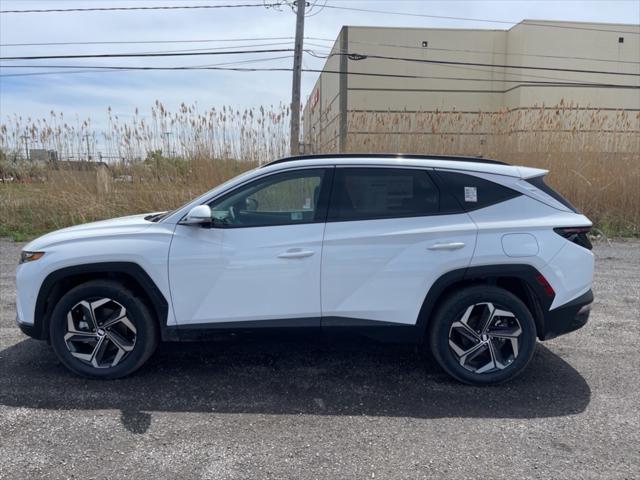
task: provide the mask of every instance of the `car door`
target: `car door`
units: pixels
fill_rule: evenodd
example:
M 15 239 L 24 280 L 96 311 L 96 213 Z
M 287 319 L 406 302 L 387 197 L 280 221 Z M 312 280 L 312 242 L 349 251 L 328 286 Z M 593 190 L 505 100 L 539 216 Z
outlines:
M 242 326 L 271 321 L 268 325 L 287 326 L 319 326 L 320 311 L 320 276 L 322 237 L 325 222 L 332 168 L 304 168 L 267 175 L 240 186 L 209 203 L 212 211 L 212 227 L 206 228 L 177 224 L 169 254 L 169 272 L 172 301 L 177 322 L 181 325 Z M 251 322 L 244 325 L 239 322 Z
M 415 324 L 427 292 L 436 279 L 446 272 L 469 266 L 476 240 L 476 227 L 468 215 L 456 207 L 455 200 L 441 193 L 426 169 L 378 167 L 336 167 L 323 245 L 321 290 L 322 296 L 323 326 L 363 325 L 363 321 L 386 322 L 409 325 Z

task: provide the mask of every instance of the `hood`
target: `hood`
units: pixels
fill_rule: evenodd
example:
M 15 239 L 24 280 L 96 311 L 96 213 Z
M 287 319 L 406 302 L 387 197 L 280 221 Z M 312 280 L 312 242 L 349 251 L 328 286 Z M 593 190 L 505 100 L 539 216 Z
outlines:
M 88 223 L 65 228 L 51 232 L 32 241 L 25 246 L 23 250 L 32 251 L 38 251 L 58 245 L 73 241 L 96 238 L 104 239 L 110 237 L 130 234 L 139 232 L 154 224 L 144 218 L 152 214 L 148 213 Z

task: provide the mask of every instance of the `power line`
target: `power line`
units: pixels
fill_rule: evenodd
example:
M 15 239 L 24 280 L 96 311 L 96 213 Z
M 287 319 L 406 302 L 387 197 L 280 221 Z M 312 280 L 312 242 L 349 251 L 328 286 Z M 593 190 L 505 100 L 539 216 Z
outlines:
M 603 62 L 629 64 L 640 64 L 640 61 L 629 61 L 608 59 L 589 57 L 565 56 L 559 55 L 537 54 L 513 52 L 508 52 L 481 50 L 463 49 L 428 47 L 405 45 L 349 40 L 349 44 L 357 44 L 395 48 L 420 50 L 424 52 L 434 51 L 455 52 L 479 54 L 486 54 L 512 56 L 535 57 L 557 59 L 564 59 L 594 61 Z M 318 46 L 324 48 L 328 48 L 327 46 L 308 42 L 307 45 Z M 311 39 L 332 42 L 334 40 Z
M 605 87 L 621 87 L 640 88 L 632 85 L 608 84 L 591 82 L 571 81 L 542 81 L 530 80 L 526 78 L 517 80 L 497 80 L 480 78 L 438 76 L 429 76 L 407 75 L 385 74 L 362 72 L 348 72 L 349 75 L 420 79 L 476 82 L 499 83 L 507 83 L 535 85 L 552 86 L 582 86 Z M 96 66 L 83 70 L 38 72 L 0 75 L 0 77 L 18 77 L 25 76 L 58 75 L 82 73 L 94 73 L 99 71 L 118 72 L 141 70 L 159 70 L 163 71 L 190 70 L 205 70 L 214 69 L 209 66 L 169 67 L 102 67 Z M 292 69 L 260 69 L 240 70 L 232 69 L 235 71 L 292 71 Z M 324 71 L 316 69 L 301 69 L 305 72 L 341 73 L 337 71 Z M 38 68 L 79 68 L 79 66 L 43 66 Z M 232 62 L 227 65 L 232 65 L 244 63 L 254 63 L 261 60 L 252 60 L 245 62 Z M 284 56 L 265 59 L 269 61 L 278 59 L 291 58 L 291 56 Z M 403 91 L 411 91 L 412 89 L 402 88 Z
M 294 55 L 282 55 L 284 56 L 279 56 L 263 58 L 258 58 L 219 63 L 214 64 L 196 65 L 195 67 L 204 67 L 227 66 L 244 64 L 255 63 L 260 63 L 269 61 L 285 59 L 292 58 Z
M 206 39 L 178 40 L 139 40 L 117 41 L 90 41 L 23 43 L 14 43 L 0 44 L 0 47 L 21 47 L 44 46 L 62 46 L 91 45 L 162 44 L 203 43 L 228 42 L 257 41 L 294 40 L 290 37 L 263 37 Z M 350 40 L 351 44 L 367 45 L 403 49 L 408 49 L 426 51 L 460 52 L 465 53 L 531 57 L 593 61 L 623 64 L 640 64 L 640 61 L 632 61 L 587 57 L 540 54 L 481 50 L 428 47 Z M 305 40 L 322 41 L 334 43 L 334 39 L 314 37 L 304 37 Z M 329 46 L 306 42 L 306 44 L 323 48 L 329 48 Z
M 58 75 L 101 72 L 104 73 L 116 73 L 130 71 L 126 69 L 110 70 L 105 70 L 100 67 L 84 67 L 87 69 L 79 70 L 47 71 L 43 72 L 37 72 L 10 74 L 0 75 L 0 78 L 7 77 L 22 77 L 37 76 Z M 285 56 L 281 56 L 247 60 L 204 65 L 197 66 L 193 66 L 193 69 L 209 67 L 238 65 L 243 64 L 264 62 L 292 58 L 292 55 L 287 55 Z M 79 68 L 82 66 L 48 66 L 46 67 L 35 67 L 38 68 Z M 0 66 L 0 68 L 26 68 L 13 65 L 14 66 Z
M 225 42 L 256 41 L 289 40 L 293 40 L 294 37 L 291 36 L 287 37 L 262 37 L 225 39 L 204 39 L 182 40 L 162 40 L 118 41 L 90 41 L 68 42 L 54 42 L 32 43 L 22 43 L 0 44 L 0 47 L 12 47 L 35 46 L 58 46 L 81 45 L 107 45 L 130 44 L 166 44 L 189 43 L 202 43 Z M 309 37 L 308 39 L 321 40 L 330 41 L 325 39 L 320 39 Z
M 80 12 L 117 11 L 130 11 L 141 10 L 145 11 L 152 10 L 183 10 L 206 9 L 236 8 L 251 7 L 276 7 L 281 4 L 275 3 L 269 4 L 263 3 L 258 4 L 244 4 L 210 5 L 187 5 L 165 6 L 151 6 L 129 7 L 101 7 L 79 8 L 55 9 L 39 9 L 17 10 L 1 10 L 0 14 L 19 13 L 57 13 Z
M 501 75 L 510 76 L 517 76 L 519 80 L 524 80 L 539 79 L 559 81 L 576 81 L 575 79 L 571 78 L 526 73 L 526 78 L 522 72 L 512 72 L 504 71 Z M 489 73 L 493 73 L 492 69 L 480 67 L 475 67 L 452 65 L 447 65 L 442 68 L 449 68 L 459 70 Z M 324 55 L 316 55 L 310 51 L 309 54 L 318 58 L 328 58 L 330 52 Z M 324 47 L 324 46 L 308 42 L 308 45 Z M 597 82 L 592 82 L 582 81 L 585 83 L 599 83 Z M 337 50 L 341 52 L 345 52 L 341 49 Z M 360 43 L 370 43 L 368 42 L 357 42 Z M 423 47 L 415 47 L 419 49 Z
M 253 38 L 219 39 L 168 40 L 140 40 L 118 41 L 91 41 L 24 43 L 16 43 L 0 44 L 0 47 L 60 46 L 91 45 L 162 44 L 203 43 L 226 42 L 291 40 L 295 37 L 251 37 Z M 464 53 L 530 57 L 592 61 L 623 64 L 640 64 L 640 61 L 619 60 L 590 57 L 571 56 L 509 52 L 482 50 L 428 47 L 350 40 L 350 43 L 354 44 L 426 51 L 460 52 Z M 305 37 L 305 40 L 332 42 L 336 40 L 316 37 Z M 305 42 L 309 45 L 324 48 L 329 48 L 328 46 L 309 42 Z
M 514 25 L 518 24 L 526 26 L 535 26 L 542 27 L 592 31 L 605 32 L 622 33 L 640 35 L 640 31 L 636 32 L 624 30 L 606 29 L 601 29 L 597 28 L 562 25 L 539 23 L 532 22 L 525 20 L 520 22 L 514 21 L 484 19 L 464 17 L 444 16 L 405 12 L 389 11 L 369 9 L 353 7 L 347 7 L 331 5 L 326 5 L 325 8 L 348 11 L 353 11 L 369 13 L 376 13 L 388 15 L 395 15 L 428 18 L 466 21 Z
M 528 80 L 534 80 L 538 79 L 558 81 L 568 82 L 577 81 L 574 79 L 570 79 L 568 78 L 544 75 L 538 75 L 530 73 L 526 73 L 526 78 L 521 72 L 502 72 L 502 75 L 509 76 L 517 76 L 519 81 Z M 494 73 L 491 69 L 480 67 L 475 67 L 452 65 L 447 65 L 443 68 L 449 68 L 459 70 L 488 73 Z M 582 83 L 591 83 L 596 84 L 599 82 L 592 82 L 582 81 Z M 317 58 L 326 58 L 326 56 L 317 56 Z M 489 80 L 492 81 L 502 81 L 500 80 Z M 316 56 L 312 53 L 309 53 L 313 56 Z
M 325 8 L 337 10 L 415 17 L 476 22 L 497 24 L 533 26 L 538 27 L 591 31 L 640 35 L 640 32 L 626 30 L 608 29 L 532 22 L 527 20 L 517 21 L 463 17 L 434 15 L 408 12 L 402 12 L 330 5 L 326 1 L 314 15 L 318 14 Z M 277 8 L 282 6 L 283 2 L 273 3 L 264 2 L 260 4 L 237 4 L 215 5 L 185 5 L 163 6 L 117 7 L 102 7 L 54 9 L 1 10 L 1 14 L 16 13 L 57 13 L 80 12 L 123 11 L 177 10 L 210 9 L 259 7 L 268 8 Z
M 421 59 L 406 57 L 399 57 L 351 52 L 338 52 L 329 54 L 328 56 L 345 56 L 354 61 L 370 58 L 386 60 L 445 65 L 475 66 L 497 68 L 551 71 L 575 73 L 600 74 L 640 77 L 640 74 L 635 73 L 600 70 L 581 69 L 535 66 L 528 65 L 524 66 L 473 62 L 466 62 L 446 60 Z M 191 56 L 226 55 L 234 55 L 260 53 L 271 53 L 290 52 L 294 49 L 269 49 L 222 51 L 184 52 L 144 53 L 89 54 L 65 55 L 44 55 L 32 56 L 0 57 L 4 61 L 23 61 L 53 59 L 75 59 L 98 58 L 129 58 L 152 57 Z
M 269 49 L 247 50 L 223 51 L 190 52 L 158 53 L 126 53 L 104 54 L 87 54 L 65 55 L 28 56 L 16 57 L 0 57 L 0 60 L 8 61 L 23 60 L 65 59 L 101 58 L 152 57 L 187 56 L 216 55 L 227 55 L 242 54 L 292 52 L 294 49 Z
M 638 88 L 632 85 L 605 84 L 591 81 L 585 81 L 535 75 L 530 75 L 516 79 L 493 79 L 468 77 L 389 75 L 361 72 L 347 72 L 347 75 L 382 76 L 397 78 L 405 78 L 458 81 L 481 82 L 492 82 L 515 83 L 526 82 L 530 84 L 568 86 L 572 85 L 579 86 L 591 86 L 596 87 L 605 86 Z M 116 72 L 140 70 L 194 70 L 203 69 L 207 65 L 201 66 L 160 68 L 146 67 L 137 68 L 100 66 L 86 67 L 82 70 L 71 70 L 10 74 L 0 75 L 0 77 L 24 77 L 48 75 L 63 75 L 68 74 L 106 72 L 111 73 Z M 21 66 L 11 65 L 9 66 L 0 66 L 0 68 L 56 68 L 72 69 L 83 68 L 78 65 L 55 65 Z M 293 57 L 289 55 L 280 57 L 233 62 L 214 65 L 235 65 L 245 63 L 253 63 Z M 484 72 L 488 70 L 465 67 L 450 66 L 457 69 Z M 302 69 L 306 72 L 324 72 L 321 70 Z M 535 79 L 546 79 L 552 81 L 539 81 Z M 335 71 L 327 71 L 327 73 L 339 73 Z
M 512 25 L 521 24 L 527 26 L 606 32 L 640 35 L 640 32 L 624 30 L 608 29 L 531 22 L 526 20 L 522 22 L 492 19 L 485 19 L 465 17 L 445 16 L 406 12 L 391 11 L 329 5 L 325 3 L 320 9 L 320 11 L 325 8 L 338 10 L 406 16 L 415 17 L 465 21 Z M 190 5 L 123 7 L 96 7 L 84 8 L 50 9 L 4 10 L 0 11 L 1 14 L 16 13 L 55 13 L 78 12 L 123 11 L 176 10 L 208 9 L 260 7 L 267 8 L 277 8 L 282 6 L 282 1 L 278 3 L 244 4 L 209 5 Z
M 496 68 L 515 69 L 534 70 L 553 71 L 575 73 L 601 74 L 625 76 L 631 76 L 640 77 L 640 74 L 635 73 L 597 70 L 562 68 L 557 67 L 525 66 L 520 66 L 504 64 L 498 64 L 471 62 L 466 62 L 443 60 L 421 59 L 405 57 L 397 57 L 371 54 L 349 53 L 332 53 L 328 56 L 346 56 L 353 60 L 363 60 L 369 58 L 398 61 L 433 64 L 448 65 L 476 66 Z
M 317 15 L 322 12 L 322 11 L 326 6 L 328 2 L 328 0 L 324 0 L 324 4 L 316 11 L 314 11 L 318 4 L 319 0 L 315 0 L 313 4 L 310 7 L 305 14 L 305 18 L 308 18 L 313 17 Z
M 197 52 L 223 50 L 228 51 L 229 46 L 222 47 L 214 47 L 198 48 L 194 48 L 175 50 L 157 50 L 141 52 L 134 52 L 131 54 L 139 54 L 143 55 L 148 54 L 165 53 L 169 54 L 172 53 L 193 52 Z M 245 49 L 257 47 L 274 46 L 290 45 L 292 42 L 271 42 L 269 43 L 249 44 L 239 45 L 235 45 L 230 48 Z
M 415 79 L 442 79 L 464 81 L 490 81 L 510 83 L 518 84 L 504 92 L 520 86 L 594 87 L 603 88 L 640 89 L 640 86 L 605 83 L 573 82 L 544 82 L 540 81 L 473 79 L 462 77 L 440 77 L 406 74 L 392 74 L 369 72 L 344 72 L 337 70 L 301 69 L 305 72 L 316 73 L 343 74 L 358 76 Z M 220 67 L 216 66 L 169 66 L 165 67 L 145 66 L 92 66 L 87 68 L 102 70 L 127 71 L 179 71 L 212 70 L 247 72 L 292 72 L 292 68 L 279 67 L 269 68 Z M 76 65 L 42 65 L 23 67 L 25 66 L 0 66 L 2 68 L 80 68 Z M 465 89 L 464 91 L 472 92 L 497 92 L 500 90 L 479 90 Z M 453 90 L 427 89 L 418 89 L 424 91 L 463 91 L 459 89 Z M 0 75 L 4 77 L 9 75 Z

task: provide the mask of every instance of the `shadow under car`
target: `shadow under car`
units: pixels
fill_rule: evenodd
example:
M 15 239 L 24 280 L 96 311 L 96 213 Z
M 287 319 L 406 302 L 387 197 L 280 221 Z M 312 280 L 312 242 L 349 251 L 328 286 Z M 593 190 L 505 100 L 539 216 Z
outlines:
M 534 418 L 572 415 L 584 411 L 590 401 L 591 391 L 584 378 L 573 368 L 543 345 L 538 344 L 534 358 L 524 374 L 507 384 L 490 387 L 473 387 L 458 383 L 448 377 L 429 357 L 412 346 L 378 343 L 368 339 L 358 338 L 329 341 L 325 339 L 252 339 L 231 338 L 205 343 L 162 344 L 147 364 L 133 376 L 118 380 L 90 380 L 74 376 L 59 363 L 47 343 L 28 339 L 0 351 L 0 405 L 61 410 L 120 409 L 125 427 L 138 432 L 146 430 L 150 416 L 142 412 L 169 411 L 188 412 L 390 416 L 425 418 L 460 417 L 491 418 Z

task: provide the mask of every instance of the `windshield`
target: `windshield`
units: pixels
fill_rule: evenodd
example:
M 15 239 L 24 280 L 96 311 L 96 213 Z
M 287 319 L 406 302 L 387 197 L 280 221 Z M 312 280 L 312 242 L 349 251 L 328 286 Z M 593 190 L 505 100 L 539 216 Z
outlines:
M 175 209 L 170 211 L 158 214 L 161 215 L 159 218 L 155 219 L 156 214 L 152 214 L 153 220 L 148 220 L 157 222 L 169 217 L 188 206 L 195 206 L 199 204 L 202 204 L 211 199 L 211 197 L 223 190 L 231 183 L 241 182 L 246 177 L 257 169 L 254 168 L 229 179 L 186 203 Z

